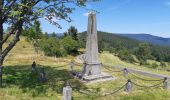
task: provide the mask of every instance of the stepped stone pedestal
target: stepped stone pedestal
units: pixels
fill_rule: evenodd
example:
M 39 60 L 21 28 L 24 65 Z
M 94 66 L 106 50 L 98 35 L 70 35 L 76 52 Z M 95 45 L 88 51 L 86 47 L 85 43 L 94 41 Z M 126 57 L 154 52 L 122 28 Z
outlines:
M 99 61 L 98 52 L 98 46 L 97 31 L 96 14 L 95 12 L 90 12 L 88 16 L 88 25 L 87 32 L 86 49 L 86 54 L 85 52 L 83 59 L 84 57 L 84 64 L 82 72 L 82 77 L 84 81 L 88 81 L 88 82 L 92 81 L 103 80 L 110 80 L 114 78 L 110 75 L 106 73 L 101 72 L 101 62 Z

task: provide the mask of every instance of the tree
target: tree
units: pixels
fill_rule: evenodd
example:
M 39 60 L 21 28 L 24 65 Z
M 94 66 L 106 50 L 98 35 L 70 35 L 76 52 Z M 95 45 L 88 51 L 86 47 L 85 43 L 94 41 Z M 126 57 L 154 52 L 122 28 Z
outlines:
M 57 37 L 56 33 L 54 31 L 51 35 L 51 37 Z
M 19 38 L 21 34 L 24 27 L 29 27 L 32 21 L 34 21 L 39 18 L 43 18 L 45 17 L 51 24 L 55 25 L 59 28 L 61 28 L 61 27 L 58 22 L 59 21 L 54 20 L 54 18 L 58 20 L 64 20 L 68 22 L 71 22 L 71 18 L 68 15 L 73 12 L 74 9 L 72 5 L 70 4 L 73 4 L 80 7 L 83 6 L 85 6 L 87 2 L 92 1 L 98 1 L 96 0 L 53 0 L 0 0 L 0 66 L 2 65 L 5 57 L 16 44 L 20 39 Z M 3 37 L 4 29 L 4 24 L 8 24 L 9 28 L 10 29 L 8 33 L 6 33 L 5 37 Z M 4 44 L 8 39 L 8 38 L 12 36 L 13 36 L 13 39 L 12 39 L 7 47 L 3 49 L 2 48 Z
M 160 66 L 163 68 L 167 67 L 166 63 L 164 62 L 160 62 Z
M 157 63 L 154 63 L 150 66 L 155 69 L 159 67 Z
M 60 40 L 54 37 L 52 37 L 45 39 L 41 39 L 39 43 L 41 50 L 44 51 L 45 55 L 50 56 L 58 56 L 56 57 L 62 56 L 66 56 L 67 54 L 67 52 L 62 48 L 60 44 Z
M 136 62 L 135 61 L 131 53 L 126 49 L 122 50 L 120 50 L 118 54 L 118 57 L 122 60 L 132 63 Z
M 40 22 L 38 20 L 34 21 L 34 24 L 29 28 L 27 33 L 26 34 L 27 38 L 31 41 L 35 41 L 42 38 L 42 31 L 40 26 Z
M 44 33 L 42 38 L 48 39 L 49 37 L 48 33 L 46 32 Z
M 67 37 L 68 35 L 67 31 L 66 33 L 65 31 L 63 34 L 63 37 Z
M 121 42 L 119 42 L 115 44 L 115 54 L 118 54 L 119 55 L 121 51 L 126 50 L 124 49 L 128 49 L 124 47 Z
M 38 41 L 42 38 L 43 34 L 40 26 L 40 22 L 37 20 L 35 20 L 33 25 L 27 30 L 26 31 L 25 33 L 24 33 L 27 38 L 32 44 L 34 47 L 36 53 L 38 54 L 38 50 L 39 46 L 38 45 Z
M 136 57 L 141 61 L 139 62 L 143 62 L 140 64 L 144 64 L 147 60 L 148 59 L 151 57 L 151 52 L 150 47 L 148 43 L 140 43 L 138 47 L 136 53 Z
M 103 52 L 104 46 L 104 44 L 102 40 L 100 41 L 98 41 L 98 50 L 100 53 Z
M 63 47 L 67 52 L 69 54 L 76 53 L 79 47 L 79 45 L 77 41 L 73 39 L 69 36 L 64 38 L 61 40 L 61 43 Z
M 72 37 L 74 40 L 78 40 L 78 30 L 73 26 L 71 26 L 68 30 L 68 35 Z

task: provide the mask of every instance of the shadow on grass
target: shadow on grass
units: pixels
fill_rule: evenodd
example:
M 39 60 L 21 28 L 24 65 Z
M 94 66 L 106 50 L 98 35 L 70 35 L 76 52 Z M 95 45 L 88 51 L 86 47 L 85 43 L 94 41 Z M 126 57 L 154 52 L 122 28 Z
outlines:
M 37 73 L 32 73 L 31 70 L 31 66 L 29 65 L 20 65 L 22 66 L 16 65 L 18 66 L 8 66 L 4 67 L 3 72 L 3 82 L 4 88 L 10 88 L 17 87 L 22 90 L 23 93 L 29 93 L 34 97 L 41 95 L 45 96 L 46 93 L 50 91 L 49 90 L 54 92 L 55 93 L 62 93 L 62 90 L 65 85 L 66 81 L 68 81 L 68 79 L 75 88 L 76 86 L 76 89 L 85 88 L 87 88 L 82 83 L 72 77 L 67 70 L 63 69 L 54 68 L 54 67 L 38 65 L 37 69 Z M 44 68 L 46 73 L 47 81 L 48 82 L 43 83 L 38 80 L 39 78 L 39 73 L 41 68 Z M 61 67 L 63 66 L 58 66 Z

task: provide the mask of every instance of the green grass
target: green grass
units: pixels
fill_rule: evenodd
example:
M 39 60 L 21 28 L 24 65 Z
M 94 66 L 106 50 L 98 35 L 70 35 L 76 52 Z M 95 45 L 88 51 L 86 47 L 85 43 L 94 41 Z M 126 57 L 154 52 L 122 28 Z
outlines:
M 108 53 L 109 52 L 105 52 L 101 54 L 100 53 L 100 57 L 102 62 L 103 63 L 115 66 L 121 66 L 127 68 L 131 68 L 139 70 L 146 71 L 150 72 L 155 73 L 166 75 L 170 75 L 170 73 L 165 70 L 162 69 L 162 70 L 155 69 L 143 66 L 139 66 L 138 64 L 133 64 L 125 62 L 121 60 L 117 57 L 112 54 Z M 152 63 L 156 61 L 151 61 L 150 59 L 149 63 Z M 169 64 L 167 67 L 168 68 L 170 68 Z M 156 63 L 158 63 L 157 61 Z
M 97 93 L 111 92 L 118 88 L 119 88 L 127 82 L 127 79 L 132 79 L 137 84 L 149 86 L 147 85 L 157 84 L 157 82 L 145 82 L 141 80 L 137 79 L 131 75 L 125 78 L 122 72 L 111 72 L 103 68 L 102 70 L 112 75 L 117 78 L 113 81 L 109 81 L 86 85 L 73 78 L 69 73 L 69 65 L 68 65 L 71 60 L 75 59 L 75 57 L 71 56 L 59 58 L 50 57 L 44 56 L 42 52 L 38 54 L 35 53 L 32 45 L 25 41 L 25 37 L 22 37 L 21 40 L 14 48 L 7 57 L 4 63 L 3 87 L 0 90 L 0 100 L 62 100 L 62 89 L 66 81 L 70 81 L 74 88 L 73 91 L 73 100 L 166 100 L 170 100 L 170 91 L 162 89 L 161 87 L 156 89 L 145 89 L 138 87 L 134 86 L 132 93 L 127 93 L 122 90 L 116 94 L 102 97 L 98 96 Z M 169 73 L 165 71 L 159 71 L 152 69 L 132 64 L 127 63 L 122 61 L 118 58 L 108 53 L 102 53 L 100 56 L 103 63 L 114 65 L 120 65 L 132 68 L 149 71 L 151 72 L 164 74 L 169 75 Z M 38 79 L 39 74 L 31 72 L 31 65 L 34 59 L 37 64 L 38 72 L 41 68 L 45 68 L 47 74 L 47 78 L 49 80 L 45 83 L 40 82 Z M 92 91 L 91 95 L 87 95 L 76 91 L 79 90 Z M 83 68 L 77 65 L 75 69 L 80 71 Z M 152 78 L 140 75 L 137 76 L 148 79 L 152 79 Z M 117 70 L 116 68 L 112 70 Z

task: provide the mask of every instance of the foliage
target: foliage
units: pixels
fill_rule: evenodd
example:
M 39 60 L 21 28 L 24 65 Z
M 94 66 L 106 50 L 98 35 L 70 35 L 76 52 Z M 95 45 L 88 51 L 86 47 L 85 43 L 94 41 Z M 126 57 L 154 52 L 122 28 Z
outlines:
M 62 48 L 61 49 L 60 41 L 57 39 L 53 37 L 46 39 L 42 39 L 39 43 L 41 50 L 43 50 L 45 54 L 45 55 L 50 56 L 66 56 L 67 55 L 65 50 Z
M 139 60 L 140 67 L 142 65 L 147 65 L 149 64 L 145 61 L 147 60 Z
M 63 47 L 67 52 L 68 54 L 75 53 L 76 53 L 79 47 L 79 45 L 76 40 L 73 39 L 69 36 L 64 38 L 61 40 L 61 43 Z
M 170 47 L 157 46 L 159 45 L 155 46 L 153 45 L 151 49 L 152 52 L 151 53 L 156 59 L 156 60 L 161 62 L 162 61 L 166 62 L 170 62 Z
M 56 33 L 54 31 L 51 35 L 51 37 L 57 37 Z
M 35 21 L 34 22 L 34 23 L 29 29 L 25 30 L 23 30 L 23 35 L 27 37 L 27 40 L 31 42 L 33 45 L 36 52 L 38 53 L 38 49 L 39 45 L 38 47 L 38 41 L 42 38 L 43 34 L 40 26 L 40 22 L 37 20 Z
M 39 47 L 40 47 L 43 52 L 44 50 L 45 55 L 50 56 L 55 56 L 59 57 L 61 56 L 65 56 L 69 54 L 74 54 L 78 52 L 79 44 L 75 40 L 68 36 L 69 37 L 64 37 L 63 39 L 59 39 L 55 37 L 50 36 L 49 38 L 44 38 L 39 41 Z
M 48 39 L 49 37 L 48 33 L 46 31 L 42 37 L 44 39 Z
M 135 62 L 135 61 L 131 53 L 127 50 L 121 50 L 118 55 L 118 57 L 122 60 L 132 63 Z
M 35 52 L 30 44 L 22 37 L 21 40 L 12 51 L 11 53 L 16 55 L 9 56 L 4 66 L 4 72 L 3 77 L 4 87 L 0 89 L 0 100 L 15 100 L 13 99 L 22 100 L 45 100 L 43 99 L 52 100 L 61 100 L 62 98 L 62 90 L 64 85 L 65 87 L 65 81 L 71 81 L 73 87 L 76 87 L 76 89 L 74 88 L 72 94 L 73 92 L 73 99 L 75 100 L 79 100 L 83 98 L 83 100 L 130 100 L 132 99 L 137 100 L 135 99 L 144 100 L 154 100 L 165 99 L 169 100 L 170 98 L 170 92 L 161 88 L 152 88 L 154 89 L 148 88 L 149 89 L 145 90 L 142 88 L 136 88 L 136 86 L 133 87 L 133 91 L 129 94 L 128 94 L 122 90 L 117 93 L 113 95 L 101 97 L 91 96 L 83 94 L 84 93 L 76 92 L 80 89 L 81 90 L 87 89 L 87 91 L 96 91 L 100 89 L 101 93 L 106 92 L 111 92 L 118 88 L 125 83 L 126 83 L 127 79 L 121 74 L 123 73 L 117 73 L 110 71 L 107 72 L 113 75 L 119 79 L 113 81 L 101 82 L 94 84 L 85 85 L 82 83 L 78 81 L 69 75 L 69 72 L 65 69 L 68 69 L 68 64 L 72 59 L 72 57 L 56 58 L 45 56 L 41 56 L 40 54 L 36 57 L 34 56 L 36 61 L 38 70 L 43 67 L 45 70 L 48 79 L 47 83 L 42 83 L 37 80 L 37 76 L 32 74 L 31 71 L 32 55 L 36 54 L 35 53 Z M 101 61 L 105 64 L 106 63 L 109 65 L 117 65 L 124 66 L 128 68 L 130 67 L 136 69 L 156 73 L 169 75 L 169 72 L 162 70 L 157 71 L 154 69 L 150 69 L 146 67 L 142 67 L 137 65 L 124 62 L 119 59 L 115 56 L 109 53 L 103 53 L 99 56 L 101 57 Z M 148 85 L 152 85 L 155 83 L 151 82 L 145 82 L 142 80 L 136 80 L 133 76 L 129 78 L 133 78 L 139 83 L 148 86 Z M 152 79 L 150 77 L 140 76 L 140 77 L 148 79 Z M 75 69 L 80 69 L 83 67 L 76 66 Z M 24 44 L 25 48 L 21 48 Z M 118 69 L 114 69 L 112 70 L 116 70 Z M 17 50 L 20 49 L 20 51 Z
M 75 6 L 82 7 L 86 7 L 84 6 L 90 1 L 85 0 L 0 0 L 0 44 L 0 65 L 2 65 L 5 57 L 10 52 L 20 39 L 20 36 L 24 27 L 27 28 L 32 24 L 32 22 L 40 18 L 44 18 L 50 22 L 51 24 L 55 25 L 59 28 L 62 28 L 58 22 L 58 20 L 64 20 L 68 22 L 70 22 L 72 21 L 70 17 L 69 18 L 69 14 L 73 13 L 73 10 L 77 7 Z M 10 43 L 6 48 L 2 49 L 2 48 L 4 44 L 11 36 L 11 34 L 15 34 L 13 38 L 10 42 Z M 3 37 L 4 31 L 4 24 L 6 24 L 8 25 L 10 30 L 9 31 L 6 36 L 7 37 Z M 91 3 L 92 2 L 97 1 L 99 0 L 90 0 Z M 31 30 L 32 32 L 30 33 L 33 33 L 33 30 Z
M 103 52 L 104 50 L 104 45 L 103 41 L 98 41 L 98 45 L 99 43 L 98 48 L 99 53 Z
M 170 47 L 165 47 L 161 46 L 153 45 L 146 43 L 141 42 L 136 40 L 130 39 L 129 38 L 114 34 L 105 32 L 98 31 L 99 52 L 106 51 L 108 51 L 115 54 L 116 55 L 123 58 L 123 59 L 127 59 L 125 60 L 132 58 L 132 56 L 136 56 L 137 60 L 138 60 L 140 65 L 145 65 L 147 64 L 146 60 L 151 59 L 158 61 L 170 62 Z M 81 32 L 83 33 L 78 34 L 79 39 L 79 43 L 81 43 L 81 47 L 85 47 L 86 36 L 86 32 Z M 122 56 L 124 51 L 131 53 L 128 55 L 130 56 Z
M 146 62 L 148 58 L 149 59 L 151 57 L 151 53 L 149 44 L 145 43 L 140 43 L 138 47 L 137 48 L 136 53 L 135 53 L 137 58 L 141 61 L 144 62 Z M 142 62 L 141 64 L 143 64 Z
M 67 32 L 65 32 L 63 33 L 64 37 L 68 36 Z
M 156 68 L 158 68 L 158 64 L 157 63 L 153 63 L 151 67 L 155 69 Z
M 160 62 L 160 66 L 164 68 L 168 66 L 167 65 L 165 62 Z
M 70 28 L 69 28 L 67 33 L 64 33 L 64 36 L 69 36 L 73 38 L 73 39 L 77 41 L 78 39 L 78 31 L 74 26 L 70 26 Z

